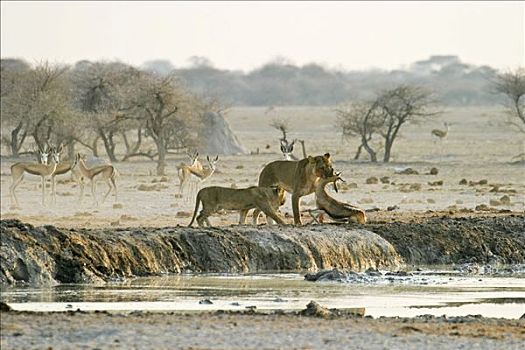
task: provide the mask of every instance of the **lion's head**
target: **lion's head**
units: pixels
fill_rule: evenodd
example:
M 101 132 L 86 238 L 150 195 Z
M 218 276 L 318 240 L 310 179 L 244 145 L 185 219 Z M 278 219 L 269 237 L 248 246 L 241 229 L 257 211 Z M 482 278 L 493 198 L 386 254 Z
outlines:
M 317 177 L 326 178 L 334 176 L 334 170 L 332 166 L 331 157 L 329 153 L 327 153 L 321 156 L 314 156 L 316 157 L 308 156 L 309 164 L 313 166 L 313 172 Z
M 279 186 L 272 186 L 272 187 L 274 190 L 278 199 L 279 205 L 281 206 L 285 204 L 285 198 L 286 200 L 285 193 L 286 193 L 283 187 Z

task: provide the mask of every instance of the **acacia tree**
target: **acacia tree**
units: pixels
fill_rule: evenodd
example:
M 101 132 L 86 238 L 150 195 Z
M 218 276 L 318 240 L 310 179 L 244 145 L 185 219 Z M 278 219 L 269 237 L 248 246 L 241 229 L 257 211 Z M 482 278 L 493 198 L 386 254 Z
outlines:
M 126 122 L 135 119 L 129 114 L 133 107 L 127 104 L 129 100 L 128 96 L 132 91 L 134 78 L 138 73 L 134 68 L 120 63 L 83 62 L 76 67 L 71 77 L 75 91 L 77 108 L 81 111 L 89 122 L 90 128 L 94 131 L 95 137 L 91 142 L 79 141 L 93 150 L 95 155 L 97 151 L 97 141 L 101 139 L 109 159 L 113 162 L 118 161 L 116 154 L 116 142 L 115 137 L 126 131 Z M 127 138 L 126 145 L 130 146 Z
M 354 159 L 359 159 L 362 147 L 367 151 L 372 162 L 377 162 L 377 153 L 370 144 L 375 135 L 380 135 L 384 140 L 384 149 L 383 162 L 389 162 L 393 145 L 403 125 L 411 122 L 416 123 L 428 117 L 436 115 L 441 112 L 432 109 L 433 99 L 431 92 L 420 87 L 401 85 L 392 89 L 381 91 L 374 100 L 362 102 L 349 103 L 336 109 L 336 113 L 338 117 L 337 125 L 341 128 L 344 137 L 360 137 L 360 142 Z
M 2 134 L 2 143 L 7 145 L 14 156 L 18 156 L 22 146 L 28 134 L 28 120 L 23 112 L 25 105 L 21 105 L 19 96 L 21 92 L 20 82 L 25 81 L 26 76 L 32 68 L 24 61 L 11 59 L 2 59 L 0 62 L 0 100 L 2 115 L 1 121 L 3 130 L 10 130 L 9 134 Z
M 380 110 L 384 118 L 383 124 L 379 131 L 381 135 L 385 140 L 383 160 L 385 163 L 390 161 L 392 147 L 397 136 L 402 126 L 408 123 L 417 123 L 426 118 L 434 116 L 442 112 L 433 109 L 434 99 L 430 91 L 421 87 L 406 85 L 401 85 L 392 89 L 383 91 L 376 100 L 377 106 Z
M 493 84 L 496 93 L 503 94 L 506 98 L 506 103 L 505 103 L 509 117 L 508 123 L 516 127 L 521 132 L 525 133 L 525 114 L 524 110 L 525 102 L 525 67 L 521 67 L 516 69 L 501 73 L 497 75 Z
M 378 133 L 385 119 L 381 112 L 377 107 L 377 101 L 367 101 L 365 102 L 357 102 L 344 104 L 335 109 L 337 120 L 336 124 L 341 128 L 343 136 L 346 138 L 359 137 L 361 141 L 355 154 L 354 159 L 359 159 L 363 147 L 368 153 L 372 162 L 377 162 L 377 151 L 374 150 L 371 144 L 372 137 Z
M 134 105 L 137 110 L 136 112 L 137 117 L 144 121 L 144 126 L 146 130 L 146 135 L 152 138 L 156 146 L 157 152 L 157 175 L 165 175 L 166 157 L 169 149 L 176 149 L 185 148 L 190 143 L 189 138 L 190 123 L 194 116 L 192 110 L 192 106 L 194 103 L 194 98 L 184 90 L 181 84 L 173 74 L 163 77 L 153 74 L 142 72 L 140 80 L 140 84 L 137 85 L 139 90 L 135 97 Z
M 10 142 L 13 154 L 17 155 L 26 137 L 31 135 L 39 148 L 43 148 L 50 140 L 54 131 L 58 127 L 57 123 L 68 115 L 70 105 L 67 82 L 64 77 L 68 67 L 55 65 L 44 62 L 18 76 L 17 80 L 10 91 L 2 99 L 2 115 L 16 128 L 12 130 Z

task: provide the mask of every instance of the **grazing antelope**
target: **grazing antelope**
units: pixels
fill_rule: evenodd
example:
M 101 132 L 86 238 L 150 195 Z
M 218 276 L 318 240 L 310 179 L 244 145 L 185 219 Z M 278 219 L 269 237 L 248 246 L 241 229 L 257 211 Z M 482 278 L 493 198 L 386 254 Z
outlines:
M 11 202 L 15 207 L 20 208 L 19 203 L 15 191 L 16 187 L 22 182 L 24 173 L 27 173 L 40 176 L 42 181 L 42 205 L 45 205 L 45 180 L 53 175 L 60 161 L 60 153 L 62 152 L 63 146 L 61 145 L 57 148 L 52 148 L 47 145 L 45 150 L 40 149 L 40 158 L 43 163 L 33 162 L 19 162 L 12 165 L 11 168 L 12 183 L 10 187 Z M 51 163 L 47 165 L 49 155 L 51 155 Z
M 187 164 L 182 163 L 177 166 L 180 186 L 179 187 L 179 191 L 181 198 L 186 187 L 189 183 L 191 173 L 191 169 L 198 171 L 202 171 L 203 169 L 202 163 L 198 159 L 199 154 L 196 150 L 193 154 L 187 153 L 190 160 L 190 165 L 185 165 Z
M 107 184 L 109 188 L 104 197 L 102 202 L 104 202 L 113 188 L 115 193 L 115 202 L 117 199 L 117 188 L 115 180 L 117 172 L 114 166 L 109 164 L 96 166 L 89 168 L 86 165 L 84 157 L 79 153 L 77 153 L 75 162 L 75 166 L 78 166 L 80 173 L 84 178 L 88 179 L 91 183 L 91 191 L 93 199 L 96 205 L 99 205 L 95 195 L 96 181 L 95 177 L 99 175 L 102 177 Z
M 320 178 L 316 185 L 315 193 L 317 209 L 311 210 L 308 212 L 318 224 L 323 222 L 322 214 L 324 213 L 337 222 L 346 222 L 353 221 L 361 224 L 365 224 L 367 220 L 365 212 L 361 209 L 346 203 L 340 202 L 328 195 L 325 188 L 328 183 L 334 183 L 334 188 L 337 193 L 337 186 L 336 181 L 345 181 L 340 177 L 340 173 L 336 173 L 335 175 L 327 178 Z

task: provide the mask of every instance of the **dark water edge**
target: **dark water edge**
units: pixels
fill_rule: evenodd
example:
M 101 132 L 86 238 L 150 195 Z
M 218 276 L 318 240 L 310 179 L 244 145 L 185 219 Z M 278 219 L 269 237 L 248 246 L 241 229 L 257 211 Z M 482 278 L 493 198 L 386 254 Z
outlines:
M 374 223 L 365 226 L 347 225 L 312 225 L 301 227 L 234 226 L 205 229 L 195 229 L 183 227 L 150 228 L 64 229 L 51 226 L 37 227 L 14 220 L 0 220 L 1 245 L 0 250 L 0 284 L 14 284 L 98 283 L 139 276 L 157 276 L 169 273 L 199 272 L 254 273 L 269 271 L 316 271 L 335 268 L 358 272 L 372 268 L 396 271 L 407 266 L 443 264 L 484 264 L 490 266 L 525 263 L 525 215 L 512 214 L 507 216 L 467 217 L 454 218 L 444 217 L 431 218 L 410 222 L 396 222 Z

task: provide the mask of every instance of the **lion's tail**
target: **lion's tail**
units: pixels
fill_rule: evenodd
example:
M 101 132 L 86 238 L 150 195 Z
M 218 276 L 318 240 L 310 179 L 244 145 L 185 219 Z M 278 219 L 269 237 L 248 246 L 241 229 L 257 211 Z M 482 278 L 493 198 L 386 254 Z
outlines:
M 191 227 L 193 224 L 195 220 L 198 210 L 201 200 L 201 191 L 199 191 L 196 198 L 196 202 L 194 211 L 193 216 L 190 223 L 189 223 L 188 227 Z

